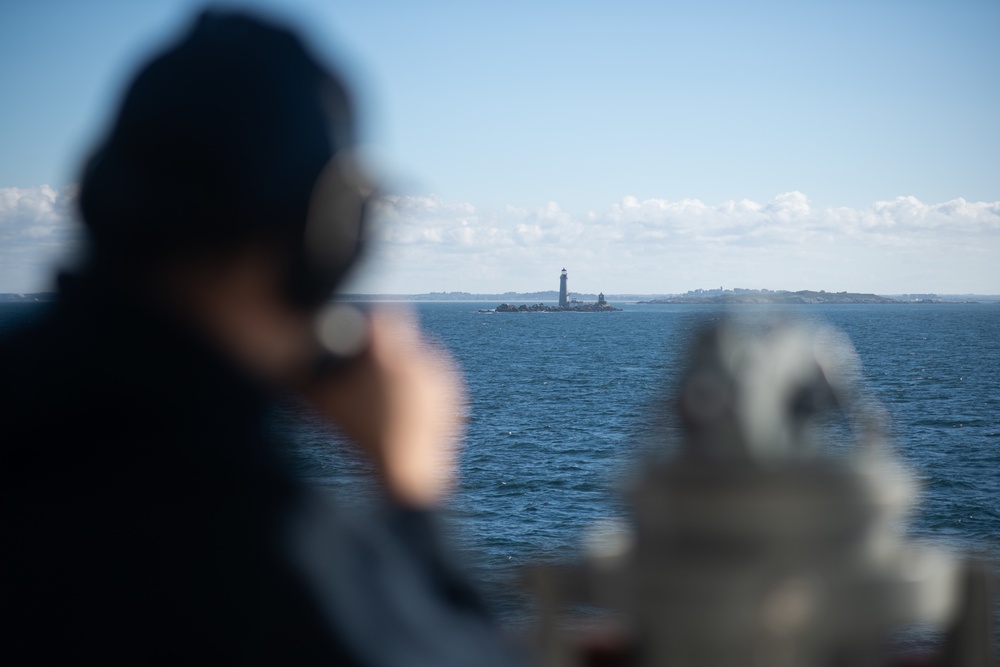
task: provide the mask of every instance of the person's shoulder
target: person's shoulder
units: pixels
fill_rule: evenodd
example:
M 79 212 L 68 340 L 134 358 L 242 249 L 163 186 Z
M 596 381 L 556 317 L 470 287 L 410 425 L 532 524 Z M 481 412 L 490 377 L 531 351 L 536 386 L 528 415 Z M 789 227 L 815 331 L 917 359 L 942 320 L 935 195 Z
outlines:
M 59 340 L 53 326 L 51 313 L 44 313 L 39 319 L 13 326 L 0 335 L 0 387 L 7 387 L 30 379 L 35 376 L 34 371 L 52 361 L 51 348 L 53 341 Z
M 19 461 L 30 464 L 38 457 L 55 457 L 80 445 L 83 439 L 91 436 L 84 427 L 103 402 L 107 404 L 99 389 L 108 363 L 106 354 L 95 341 L 85 318 L 69 317 L 56 306 L 31 321 L 8 330 L 0 341 L 0 408 L 4 417 L 0 425 L 0 447 L 4 452 L 6 462 L 12 465 Z

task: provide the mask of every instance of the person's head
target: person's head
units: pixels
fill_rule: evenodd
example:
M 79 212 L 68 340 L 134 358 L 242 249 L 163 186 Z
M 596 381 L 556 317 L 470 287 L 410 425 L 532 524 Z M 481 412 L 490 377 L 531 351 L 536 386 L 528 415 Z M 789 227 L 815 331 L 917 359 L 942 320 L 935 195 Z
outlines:
M 79 199 L 81 212 L 89 234 L 94 266 L 125 281 L 170 267 L 210 263 L 251 248 L 264 249 L 281 269 L 289 303 L 309 310 L 327 298 L 357 256 L 365 195 L 346 156 L 354 140 L 354 116 L 348 95 L 338 76 L 312 56 L 292 31 L 247 14 L 211 10 L 203 13 L 180 39 L 141 68 L 129 86 L 109 132 L 85 165 Z

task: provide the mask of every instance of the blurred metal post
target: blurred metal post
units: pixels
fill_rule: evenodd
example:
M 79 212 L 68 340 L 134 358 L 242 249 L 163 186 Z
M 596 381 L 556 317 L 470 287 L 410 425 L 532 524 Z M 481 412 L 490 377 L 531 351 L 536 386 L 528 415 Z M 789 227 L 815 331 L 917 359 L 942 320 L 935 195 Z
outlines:
M 691 362 L 676 402 L 685 431 L 680 454 L 672 462 L 649 466 L 633 492 L 634 527 L 602 528 L 590 542 L 585 560 L 575 566 L 534 569 L 532 579 L 541 599 L 540 640 L 543 663 L 557 667 L 585 664 L 582 651 L 560 626 L 558 616 L 577 603 L 595 604 L 619 614 L 632 638 L 629 664 L 657 667 L 729 667 L 752 665 L 778 667 L 875 666 L 892 661 L 885 642 L 893 631 L 910 626 L 935 627 L 949 636 L 935 663 L 952 667 L 982 667 L 993 663 L 992 597 L 986 565 L 968 567 L 939 549 L 908 544 L 900 530 L 917 492 L 913 479 L 888 448 L 879 405 L 859 398 L 860 364 L 847 339 L 834 330 L 784 321 L 741 322 L 730 320 L 704 332 L 692 348 Z M 822 429 L 832 414 L 840 416 L 842 429 Z

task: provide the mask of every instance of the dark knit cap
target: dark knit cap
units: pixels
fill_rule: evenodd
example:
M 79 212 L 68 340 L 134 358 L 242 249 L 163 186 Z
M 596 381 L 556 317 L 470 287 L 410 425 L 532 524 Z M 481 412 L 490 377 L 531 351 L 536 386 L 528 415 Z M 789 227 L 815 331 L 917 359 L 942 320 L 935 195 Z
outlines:
M 248 238 L 272 239 L 293 248 L 301 243 L 311 196 L 318 177 L 336 151 L 353 143 L 353 117 L 349 99 L 337 76 L 312 56 L 292 31 L 246 13 L 211 10 L 202 13 L 182 39 L 144 66 L 127 89 L 122 105 L 108 136 L 85 166 L 80 193 L 80 208 L 98 256 L 135 259 L 192 248 L 233 246 Z

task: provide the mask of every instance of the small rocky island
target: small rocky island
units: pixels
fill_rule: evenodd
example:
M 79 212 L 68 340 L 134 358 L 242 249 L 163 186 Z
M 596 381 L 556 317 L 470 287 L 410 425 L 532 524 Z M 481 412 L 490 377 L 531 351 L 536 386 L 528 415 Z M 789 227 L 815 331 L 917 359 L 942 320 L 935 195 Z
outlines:
M 571 302 L 566 306 L 552 306 L 539 303 L 528 306 L 523 304 L 519 306 L 506 303 L 500 305 L 495 308 L 493 312 L 605 312 L 621 311 L 621 309 L 613 307 L 605 301 L 599 301 L 596 303 Z M 603 293 L 601 296 L 603 300 Z
M 492 310 L 497 313 L 524 312 L 607 312 L 620 311 L 621 309 L 612 307 L 606 300 L 603 292 L 599 294 L 597 302 L 583 302 L 569 298 L 568 287 L 568 274 L 564 267 L 560 275 L 559 301 L 557 306 L 552 306 L 539 303 L 530 306 L 526 305 L 515 306 L 511 304 L 503 303 Z

